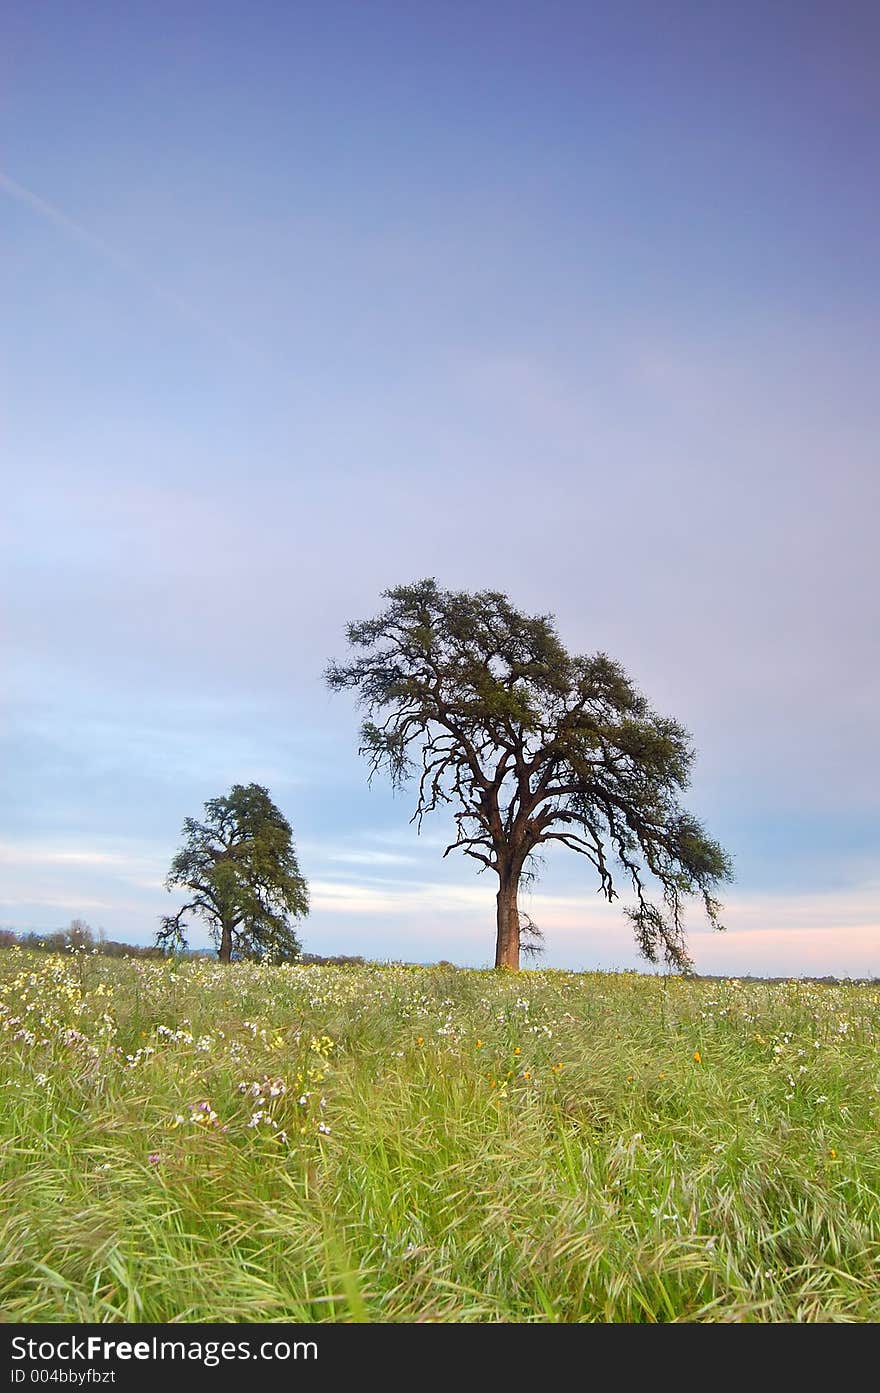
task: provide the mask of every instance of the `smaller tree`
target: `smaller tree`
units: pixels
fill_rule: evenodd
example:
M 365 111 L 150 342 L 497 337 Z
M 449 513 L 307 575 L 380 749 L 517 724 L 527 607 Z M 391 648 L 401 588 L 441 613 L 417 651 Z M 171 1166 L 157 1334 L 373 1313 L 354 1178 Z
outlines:
M 189 900 L 174 914 L 163 917 L 156 942 L 165 950 L 186 949 L 186 920 L 194 915 L 205 922 L 216 945 L 220 962 L 246 959 L 278 962 L 301 957 L 301 945 L 290 920 L 309 914 L 308 885 L 299 869 L 290 825 L 263 786 L 235 784 L 228 795 L 206 801 L 204 823 L 188 817 L 183 824 L 184 845 L 174 857 L 165 885 L 169 891 L 178 886 L 191 892 Z

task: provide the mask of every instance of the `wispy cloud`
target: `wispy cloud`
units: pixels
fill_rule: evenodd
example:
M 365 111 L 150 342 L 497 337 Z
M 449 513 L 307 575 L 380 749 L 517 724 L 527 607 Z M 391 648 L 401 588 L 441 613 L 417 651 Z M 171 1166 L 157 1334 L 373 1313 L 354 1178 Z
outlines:
M 63 894 L 44 894 L 40 895 L 37 906 L 41 910 L 58 911 L 58 917 L 67 919 L 85 912 L 100 910 L 108 912 L 131 908 L 128 903 L 110 899 L 77 896 L 72 910 L 70 896 Z M 22 894 L 16 895 L 5 895 L 0 905 L 0 911 L 7 919 L 11 913 L 21 909 L 33 910 L 35 903 L 32 897 Z
M 405 883 L 379 885 L 315 879 L 311 884 L 312 910 L 328 910 L 338 913 L 393 916 L 418 916 L 484 908 L 493 900 L 488 887 L 419 883 L 414 885 Z
M 376 851 L 327 852 L 322 853 L 316 848 L 315 853 L 321 860 L 332 863 L 349 864 L 360 866 L 386 866 L 412 864 L 418 864 L 418 858 L 408 855 Z
M 712 931 L 695 907 L 688 921 L 688 941 L 698 971 L 740 973 L 867 975 L 880 972 L 880 887 L 875 883 L 839 891 L 797 895 L 778 893 L 731 894 L 726 899 L 723 917 L 725 932 Z M 619 909 L 570 897 L 536 895 L 530 910 L 546 932 L 550 952 L 564 958 L 583 947 L 601 946 L 607 951 L 612 931 L 623 948 L 627 947 L 627 926 L 622 922 Z
M 125 868 L 131 865 L 131 858 L 121 853 L 105 852 L 90 850 L 67 850 L 48 847 L 13 845 L 9 843 L 0 843 L 0 864 L 11 866 L 20 866 L 107 867 Z
M 27 208 L 140 283 L 146 289 L 213 339 L 219 338 L 236 351 L 266 362 L 266 355 L 249 343 L 158 281 L 135 260 L 71 217 L 61 209 L 22 184 L 0 171 L 0 189 L 11 198 Z

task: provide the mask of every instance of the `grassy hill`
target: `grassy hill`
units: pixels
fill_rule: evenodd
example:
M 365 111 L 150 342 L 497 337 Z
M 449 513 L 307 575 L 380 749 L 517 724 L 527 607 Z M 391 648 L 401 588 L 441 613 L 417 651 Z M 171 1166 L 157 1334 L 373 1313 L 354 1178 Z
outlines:
M 876 984 L 770 983 L 535 971 L 518 975 L 436 968 L 310 965 L 284 968 L 114 960 L 85 953 L 56 956 L 13 949 L 0 954 L 0 1028 L 3 1102 L 0 1125 L 0 1310 L 11 1321 L 416 1321 L 880 1320 L 876 1273 L 880 1264 L 880 992 Z

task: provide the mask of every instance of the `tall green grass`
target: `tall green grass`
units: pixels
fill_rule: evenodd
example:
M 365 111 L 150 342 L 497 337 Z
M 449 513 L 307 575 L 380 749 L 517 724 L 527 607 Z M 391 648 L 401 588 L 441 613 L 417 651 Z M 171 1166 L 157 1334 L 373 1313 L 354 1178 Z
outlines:
M 393 966 L 276 968 L 114 961 L 85 954 L 49 958 L 12 949 L 0 955 L 0 1308 L 6 1321 L 858 1321 L 880 1319 L 880 1066 L 880 992 L 874 986 L 703 981 L 629 974 L 497 973 Z

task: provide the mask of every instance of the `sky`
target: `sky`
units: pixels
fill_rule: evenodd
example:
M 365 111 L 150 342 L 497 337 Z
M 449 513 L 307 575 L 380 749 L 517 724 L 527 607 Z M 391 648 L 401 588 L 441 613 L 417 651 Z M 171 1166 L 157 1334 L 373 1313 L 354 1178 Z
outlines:
M 686 724 L 699 754 L 687 803 L 735 859 L 720 935 L 691 913 L 688 938 L 698 971 L 729 974 L 880 976 L 880 657 L 878 653 L 878 417 L 880 10 L 874 3 L 538 0 L 194 2 L 50 0 L 6 9 L 0 75 L 0 469 L 0 925 L 47 932 L 79 916 L 111 937 L 146 944 L 174 902 L 163 883 L 185 819 L 236 783 L 264 783 L 289 820 L 313 904 L 301 933 L 307 951 L 485 966 L 494 960 L 494 884 L 467 859 L 443 858 L 445 824 L 410 825 L 413 797 L 366 781 L 352 698 L 325 689 L 324 666 L 346 655 L 345 624 L 378 613 L 386 588 L 433 575 L 444 589 L 501 589 L 526 613 L 552 614 L 571 652 L 613 654 L 656 708 Z M 523 902 L 546 934 L 545 967 L 642 968 L 620 904 L 606 905 L 584 860 L 560 848 Z

